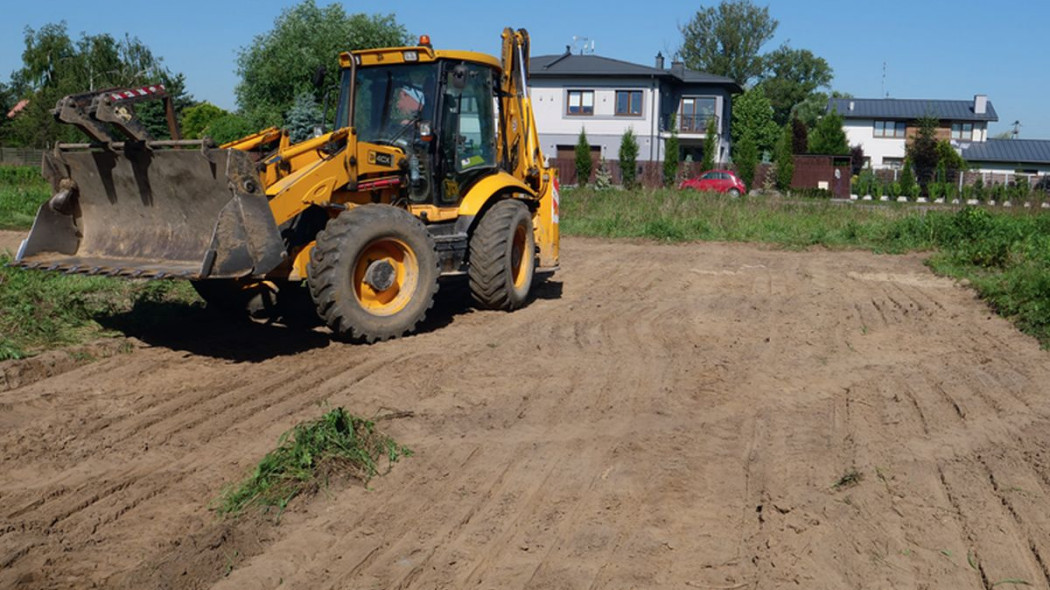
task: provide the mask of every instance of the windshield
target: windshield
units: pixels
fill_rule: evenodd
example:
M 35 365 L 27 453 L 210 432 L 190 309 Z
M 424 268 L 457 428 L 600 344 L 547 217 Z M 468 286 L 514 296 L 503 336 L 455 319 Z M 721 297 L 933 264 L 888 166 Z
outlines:
M 418 121 L 432 120 L 433 107 L 438 64 L 389 65 L 357 68 L 353 125 L 356 129 L 359 140 L 369 142 L 408 142 L 411 138 L 411 131 Z M 346 111 L 344 105 L 340 105 L 336 127 L 346 126 Z M 348 69 L 343 79 L 344 97 L 349 89 Z

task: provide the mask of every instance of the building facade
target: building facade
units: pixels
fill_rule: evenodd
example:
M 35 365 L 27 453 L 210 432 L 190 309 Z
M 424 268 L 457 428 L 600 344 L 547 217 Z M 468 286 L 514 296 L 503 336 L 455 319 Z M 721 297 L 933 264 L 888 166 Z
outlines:
M 682 158 L 700 159 L 709 121 L 715 121 L 716 150 L 715 161 L 724 162 L 730 158 L 729 133 L 732 95 L 742 91 L 741 87 L 731 79 L 686 69 L 683 64 L 676 62 L 664 69 L 663 57 L 658 55 L 654 68 L 594 55 L 573 55 L 568 49 L 564 54 L 532 57 L 530 64 L 530 91 L 542 148 L 551 157 L 572 158 L 581 130 L 585 132 L 595 158 L 617 160 L 622 137 L 631 128 L 639 147 L 638 161 L 663 161 L 664 143 L 671 135 L 672 126 L 677 129 Z
M 959 100 L 885 99 L 834 98 L 829 101 L 828 112 L 835 111 L 844 118 L 844 128 L 849 146 L 860 145 L 872 168 L 900 168 L 904 161 L 907 142 L 917 134 L 920 118 L 931 117 L 939 121 L 936 138 L 950 141 L 961 153 L 967 145 L 988 141 L 988 124 L 999 120 L 994 107 L 985 95 L 976 95 L 972 101 Z

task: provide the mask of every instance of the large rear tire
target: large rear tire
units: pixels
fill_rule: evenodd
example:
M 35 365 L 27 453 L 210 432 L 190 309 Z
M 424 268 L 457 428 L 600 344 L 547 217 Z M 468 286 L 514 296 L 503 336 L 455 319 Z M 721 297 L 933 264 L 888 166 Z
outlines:
M 325 229 L 318 234 L 308 267 L 308 285 L 319 315 L 339 339 L 370 343 L 400 336 L 415 329 L 433 304 L 439 272 L 435 243 L 423 223 L 404 210 L 388 205 L 368 204 L 350 210 L 329 221 Z
M 535 268 L 535 248 L 531 213 L 524 203 L 514 200 L 503 200 L 495 204 L 487 211 L 479 222 L 470 241 L 469 283 L 474 300 L 483 308 L 507 310 L 517 309 L 526 303 L 532 285 Z

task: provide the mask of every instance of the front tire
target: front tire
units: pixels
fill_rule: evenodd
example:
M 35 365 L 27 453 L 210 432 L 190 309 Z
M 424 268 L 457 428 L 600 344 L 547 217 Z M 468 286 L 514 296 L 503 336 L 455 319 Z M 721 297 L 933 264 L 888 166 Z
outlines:
M 469 283 L 473 297 L 480 307 L 491 309 L 512 310 L 523 306 L 527 300 L 532 284 L 535 267 L 535 248 L 531 213 L 524 203 L 516 200 L 504 200 L 496 203 L 482 217 L 470 241 Z
M 370 343 L 397 337 L 414 330 L 423 319 L 433 303 L 439 272 L 435 244 L 423 223 L 406 211 L 389 205 L 367 204 L 350 210 L 329 221 L 325 229 L 318 234 L 308 267 L 308 283 L 318 314 L 339 339 Z

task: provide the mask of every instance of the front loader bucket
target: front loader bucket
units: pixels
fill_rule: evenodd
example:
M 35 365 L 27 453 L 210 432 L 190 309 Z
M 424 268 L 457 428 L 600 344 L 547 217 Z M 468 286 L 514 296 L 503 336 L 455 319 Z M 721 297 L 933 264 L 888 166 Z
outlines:
M 261 276 L 281 263 L 285 251 L 259 177 L 248 154 L 235 150 L 208 148 L 201 142 L 129 142 L 105 146 L 62 145 L 44 156 L 43 171 L 56 196 L 41 206 L 31 231 L 16 256 L 15 265 L 76 273 L 153 277 L 177 276 L 192 279 Z

